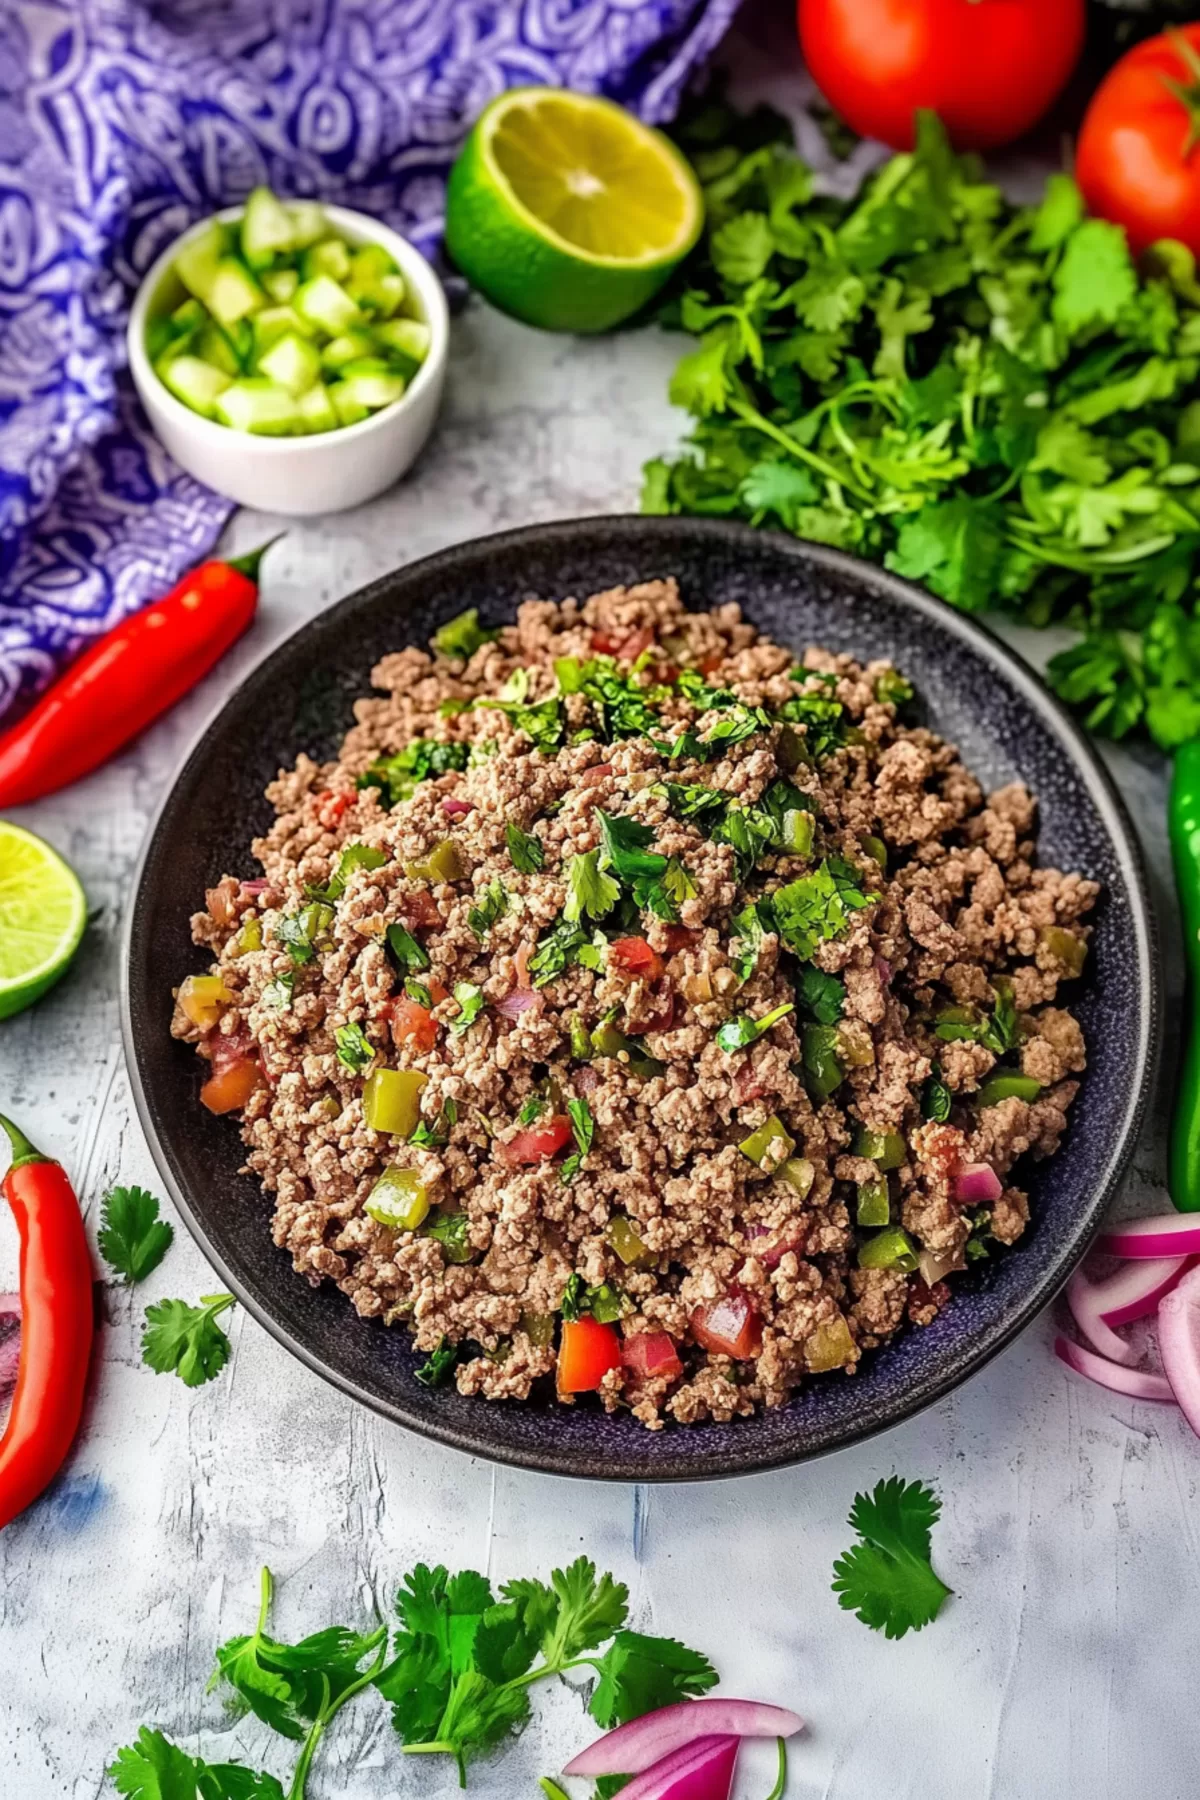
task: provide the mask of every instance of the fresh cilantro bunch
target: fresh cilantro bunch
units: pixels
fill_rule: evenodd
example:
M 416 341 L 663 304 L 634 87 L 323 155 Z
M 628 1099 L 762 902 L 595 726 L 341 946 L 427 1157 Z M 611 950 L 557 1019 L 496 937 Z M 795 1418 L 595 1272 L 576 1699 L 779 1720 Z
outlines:
M 1001 606 L 1033 625 L 1070 624 L 1080 637 L 1049 663 L 1050 684 L 1094 729 L 1119 738 L 1137 728 L 1168 749 L 1200 732 L 1200 289 L 1191 255 L 1179 244 L 1156 245 L 1139 271 L 1117 226 L 1088 217 L 1071 178 L 1051 175 L 1038 206 L 1013 207 L 970 158 L 955 158 L 935 117 L 922 115 L 916 151 L 891 158 L 850 201 L 814 195 L 811 174 L 791 150 L 789 127 L 761 110 L 745 122 L 711 109 L 679 135 L 704 187 L 709 225 L 663 315 L 697 339 L 676 368 L 670 396 L 696 419 L 687 453 L 645 466 L 644 511 L 738 516 L 870 556 L 968 611 Z

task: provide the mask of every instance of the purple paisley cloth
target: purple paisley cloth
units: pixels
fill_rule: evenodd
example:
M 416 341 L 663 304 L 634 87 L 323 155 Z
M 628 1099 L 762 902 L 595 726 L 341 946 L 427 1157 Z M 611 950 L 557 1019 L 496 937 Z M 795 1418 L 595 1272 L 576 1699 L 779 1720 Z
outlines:
M 672 118 L 689 77 L 715 47 L 736 10 L 737 0 L 21 0 L 0 4 L 0 716 L 42 688 L 84 643 L 166 588 L 213 544 L 232 507 L 176 468 L 148 431 L 124 371 L 123 334 L 132 287 L 164 245 L 186 225 L 265 182 L 288 196 L 320 196 L 377 214 L 430 250 L 440 239 L 446 172 L 471 120 L 507 86 L 543 83 L 606 94 L 655 124 Z

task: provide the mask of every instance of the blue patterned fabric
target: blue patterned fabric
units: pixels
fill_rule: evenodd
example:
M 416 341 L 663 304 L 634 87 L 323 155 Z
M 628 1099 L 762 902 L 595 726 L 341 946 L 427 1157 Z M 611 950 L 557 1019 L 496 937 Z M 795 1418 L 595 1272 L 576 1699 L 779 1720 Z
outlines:
M 738 0 L 25 0 L 0 2 L 0 715 L 43 686 L 84 642 L 162 591 L 212 544 L 232 508 L 174 466 L 147 430 L 124 371 L 123 334 L 131 288 L 163 247 L 185 226 L 264 181 L 286 194 L 338 200 L 381 217 L 430 249 L 440 237 L 446 171 L 469 123 L 492 97 L 510 85 L 553 84 L 610 95 L 653 123 L 671 118 L 689 74 L 715 48 Z

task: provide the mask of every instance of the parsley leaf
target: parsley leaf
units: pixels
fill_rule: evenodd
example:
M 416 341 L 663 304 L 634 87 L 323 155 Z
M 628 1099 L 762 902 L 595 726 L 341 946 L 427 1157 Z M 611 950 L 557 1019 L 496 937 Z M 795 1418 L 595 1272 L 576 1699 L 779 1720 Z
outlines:
M 560 1168 L 561 1179 L 565 1185 L 573 1180 L 578 1173 L 592 1146 L 595 1127 L 594 1120 L 587 1099 L 574 1097 L 567 1100 L 567 1111 L 571 1121 L 575 1150 L 565 1158 Z
M 821 942 L 840 936 L 850 925 L 852 912 L 868 906 L 878 896 L 863 894 L 857 869 L 839 857 L 824 859 L 817 869 L 779 890 L 772 897 L 772 908 L 780 936 L 802 961 L 808 961 Z
M 933 1621 L 950 1591 L 931 1568 L 931 1531 L 940 1514 L 940 1503 L 933 1491 L 920 1482 L 905 1482 L 894 1476 L 878 1484 L 871 1495 L 856 1494 L 848 1521 L 861 1540 L 835 1562 L 833 1587 L 840 1605 L 873 1629 L 883 1629 L 888 1638 L 898 1638 Z
M 543 869 L 545 861 L 545 848 L 537 837 L 524 831 L 511 821 L 506 824 L 505 833 L 509 855 L 515 869 L 520 873 L 531 874 Z
M 746 1015 L 737 1016 L 723 1024 L 716 1033 L 716 1040 L 719 1046 L 729 1054 L 752 1045 L 784 1017 L 795 1010 L 791 1001 L 776 1007 L 756 1020 Z
M 359 1022 L 350 1022 L 336 1029 L 334 1034 L 337 1060 L 354 1074 L 363 1074 L 375 1058 L 375 1049 L 366 1037 Z
M 178 1299 L 167 1299 L 148 1306 L 142 1340 L 142 1359 L 157 1373 L 174 1372 L 190 1387 L 197 1387 L 214 1378 L 224 1367 L 230 1355 L 230 1340 L 216 1320 L 235 1302 L 232 1294 L 223 1293 L 203 1297 L 197 1307 Z
M 97 1240 L 101 1253 L 114 1272 L 131 1285 L 141 1281 L 158 1266 L 174 1238 L 173 1226 L 159 1218 L 160 1204 L 157 1198 L 139 1186 L 114 1186 L 104 1198 Z
M 445 623 L 435 632 L 431 641 L 435 649 L 443 656 L 468 660 L 483 644 L 495 640 L 499 634 L 498 629 L 487 629 L 480 626 L 477 608 L 469 608 Z
M 490 929 L 508 910 L 509 900 L 502 881 L 497 877 L 486 887 L 468 912 L 467 921 L 476 938 L 482 941 Z
M 568 895 L 563 914 L 565 920 L 575 923 L 587 916 L 597 920 L 606 916 L 620 899 L 620 890 L 616 881 L 599 867 L 600 850 L 594 850 L 574 855 L 569 859 L 566 869 Z
M 453 990 L 453 996 L 460 1009 L 458 1016 L 450 1021 L 448 1029 L 453 1036 L 461 1036 L 478 1018 L 485 1004 L 482 990 L 476 985 L 466 982 L 457 982 Z

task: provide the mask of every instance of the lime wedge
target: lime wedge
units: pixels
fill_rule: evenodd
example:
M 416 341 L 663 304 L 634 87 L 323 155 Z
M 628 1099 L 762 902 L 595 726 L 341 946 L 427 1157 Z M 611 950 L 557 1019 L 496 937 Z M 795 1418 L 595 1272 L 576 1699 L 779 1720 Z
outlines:
M 0 820 L 0 1018 L 8 1017 L 31 1005 L 61 977 L 77 949 L 87 922 L 87 903 L 81 884 L 69 865 L 41 838 L 9 822 Z
M 703 222 L 703 198 L 689 165 L 668 139 L 608 100 L 545 88 L 511 89 L 491 103 L 476 122 L 452 170 L 447 195 L 446 242 L 451 256 L 473 285 L 499 308 L 546 329 L 595 332 L 615 326 L 647 302 L 697 241 Z

